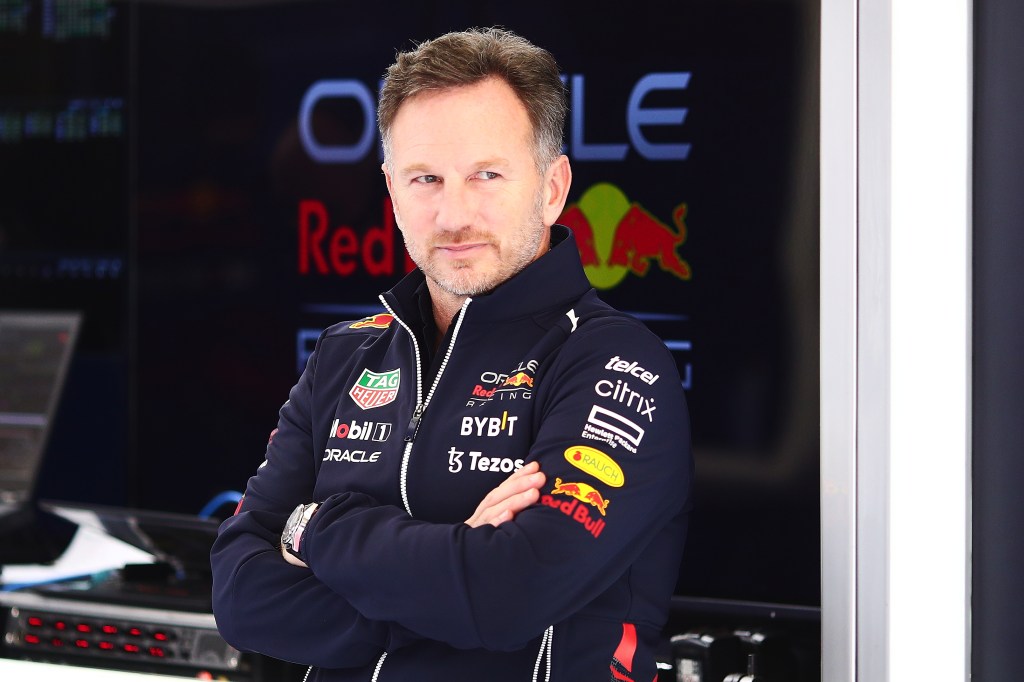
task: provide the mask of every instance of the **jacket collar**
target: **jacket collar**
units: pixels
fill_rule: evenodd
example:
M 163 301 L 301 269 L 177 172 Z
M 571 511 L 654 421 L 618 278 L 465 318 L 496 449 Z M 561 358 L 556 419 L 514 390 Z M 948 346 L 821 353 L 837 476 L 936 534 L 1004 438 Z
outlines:
M 563 307 L 577 300 L 591 288 L 582 266 L 574 236 L 568 228 L 556 224 L 551 227 L 552 248 L 517 274 L 487 294 L 474 297 L 470 309 L 474 317 L 481 320 L 513 319 L 533 315 L 550 309 Z M 418 267 L 382 296 L 404 317 L 416 310 L 416 291 L 426 278 Z

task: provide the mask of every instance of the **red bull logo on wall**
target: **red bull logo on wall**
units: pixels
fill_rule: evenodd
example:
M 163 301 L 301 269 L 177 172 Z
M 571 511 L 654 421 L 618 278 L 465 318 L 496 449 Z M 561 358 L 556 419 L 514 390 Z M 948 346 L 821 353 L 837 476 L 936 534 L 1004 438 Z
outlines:
M 671 226 L 659 219 L 636 202 L 631 202 L 619 188 L 609 183 L 599 183 L 586 190 L 577 202 L 567 207 L 558 221 L 573 230 L 586 274 L 594 288 L 607 289 L 615 287 L 630 273 L 642 277 L 648 274 L 652 266 L 685 281 L 693 278 L 690 264 L 679 255 L 678 248 L 686 242 L 687 232 L 685 224 L 686 204 L 678 205 L 671 216 Z

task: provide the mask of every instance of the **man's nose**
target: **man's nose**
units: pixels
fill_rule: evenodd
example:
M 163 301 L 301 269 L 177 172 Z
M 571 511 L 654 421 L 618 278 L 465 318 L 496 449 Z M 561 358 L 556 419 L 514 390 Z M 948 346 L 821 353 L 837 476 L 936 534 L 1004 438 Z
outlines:
M 476 202 L 469 188 L 459 183 L 446 183 L 441 194 L 437 215 L 437 224 L 440 229 L 455 231 L 471 226 L 476 210 Z

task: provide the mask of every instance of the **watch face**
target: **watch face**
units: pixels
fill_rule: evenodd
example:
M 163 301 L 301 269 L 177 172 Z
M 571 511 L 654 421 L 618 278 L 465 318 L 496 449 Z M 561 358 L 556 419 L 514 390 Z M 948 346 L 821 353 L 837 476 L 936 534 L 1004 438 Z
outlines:
M 290 547 L 297 525 L 304 509 L 304 505 L 299 505 L 292 512 L 286 522 L 282 533 L 281 542 L 283 546 Z

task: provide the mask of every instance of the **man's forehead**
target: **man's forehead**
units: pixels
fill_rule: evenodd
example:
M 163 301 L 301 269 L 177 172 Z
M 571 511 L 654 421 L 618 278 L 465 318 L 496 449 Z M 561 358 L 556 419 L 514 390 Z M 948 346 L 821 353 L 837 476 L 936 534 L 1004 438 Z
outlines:
M 392 147 L 396 163 L 402 170 L 436 161 L 439 155 L 457 155 L 461 165 L 514 162 L 523 154 L 532 154 L 533 131 L 526 111 L 510 87 L 498 80 L 425 93 L 421 93 L 405 102 L 396 114 L 391 133 Z
M 448 105 L 464 108 L 473 107 L 482 110 L 489 109 L 520 113 L 528 120 L 526 107 L 512 87 L 502 78 L 492 76 L 468 84 L 426 89 L 409 96 L 402 103 L 396 111 L 395 118 L 396 123 L 404 114 L 412 110 L 419 110 Z

